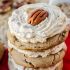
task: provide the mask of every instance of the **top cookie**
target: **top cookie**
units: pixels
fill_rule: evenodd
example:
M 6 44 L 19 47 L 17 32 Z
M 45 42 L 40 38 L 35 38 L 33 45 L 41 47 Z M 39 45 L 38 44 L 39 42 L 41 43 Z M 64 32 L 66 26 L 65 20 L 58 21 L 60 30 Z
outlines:
M 39 3 L 35 4 L 25 5 L 17 9 L 13 12 L 11 17 L 9 19 L 9 23 L 8 21 L 9 25 L 9 28 L 11 33 L 16 36 L 16 37 L 19 41 L 28 43 L 29 42 L 33 43 L 42 42 L 40 43 L 46 42 L 46 39 L 54 36 L 57 34 L 61 33 L 65 30 L 66 24 L 67 26 L 66 19 L 67 17 L 65 15 L 58 7 L 45 4 L 46 3 Z

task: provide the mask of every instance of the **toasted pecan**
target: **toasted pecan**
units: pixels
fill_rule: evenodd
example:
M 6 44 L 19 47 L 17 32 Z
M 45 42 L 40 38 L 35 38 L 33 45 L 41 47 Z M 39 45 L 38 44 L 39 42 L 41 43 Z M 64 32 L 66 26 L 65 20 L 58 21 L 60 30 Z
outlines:
M 22 5 L 35 3 L 35 0 L 23 0 L 17 1 L 19 0 L 14 0 L 13 5 L 13 7 L 17 9 L 18 8 L 22 6 Z
M 0 3 L 2 3 L 0 6 L 0 13 L 2 13 L 2 14 L 7 12 L 11 10 L 12 4 L 12 0 L 4 0 Z
M 38 24 L 45 19 L 46 19 L 47 16 L 48 18 L 48 12 L 42 9 L 38 9 L 32 12 L 31 13 L 29 17 L 28 18 L 28 23 L 34 26 Z

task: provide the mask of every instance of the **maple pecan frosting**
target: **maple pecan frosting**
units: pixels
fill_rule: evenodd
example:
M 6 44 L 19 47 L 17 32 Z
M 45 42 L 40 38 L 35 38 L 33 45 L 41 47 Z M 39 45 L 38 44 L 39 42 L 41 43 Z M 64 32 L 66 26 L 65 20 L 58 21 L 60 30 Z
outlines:
M 36 4 L 25 5 L 17 9 L 13 12 L 11 17 L 9 19 L 9 23 L 8 21 L 9 25 L 10 31 L 14 36 L 15 34 L 16 38 L 22 42 L 27 42 L 25 43 L 29 42 L 34 43 L 38 42 L 42 42 L 42 43 L 46 41 L 46 39 L 62 32 L 62 30 L 63 32 L 67 24 L 66 21 L 67 17 L 65 15 L 58 7 L 49 5 L 44 3 L 38 3 Z

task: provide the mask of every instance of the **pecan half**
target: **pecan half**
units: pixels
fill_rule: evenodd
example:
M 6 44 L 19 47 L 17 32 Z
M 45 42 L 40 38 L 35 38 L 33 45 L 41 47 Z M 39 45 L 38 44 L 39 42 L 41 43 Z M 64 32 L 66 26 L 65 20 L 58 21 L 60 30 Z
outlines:
M 38 24 L 45 19 L 46 19 L 47 16 L 48 18 L 48 12 L 42 9 L 38 9 L 32 12 L 31 13 L 29 17 L 28 18 L 28 23 L 34 26 Z

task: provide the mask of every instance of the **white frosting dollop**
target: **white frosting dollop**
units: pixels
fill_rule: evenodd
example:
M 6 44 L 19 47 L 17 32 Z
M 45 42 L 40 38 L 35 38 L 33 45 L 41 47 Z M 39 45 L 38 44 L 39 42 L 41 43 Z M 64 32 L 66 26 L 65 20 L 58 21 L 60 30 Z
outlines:
M 42 51 L 43 52 L 37 52 L 25 50 L 21 50 L 16 47 L 16 46 L 11 43 L 10 42 L 9 40 L 8 43 L 9 48 L 13 48 L 20 53 L 24 54 L 30 57 L 38 57 L 39 56 L 46 57 L 51 54 L 55 54 L 59 52 L 59 51 L 63 49 L 66 50 L 67 48 L 65 43 L 64 42 L 50 49 Z
M 50 5 L 48 5 L 45 3 L 39 3 L 35 4 L 25 5 L 17 9 L 13 12 L 11 17 L 9 18 L 9 22 L 8 22 L 10 30 L 10 32 L 16 36 L 21 42 L 30 42 L 34 43 L 39 42 L 45 42 L 47 38 L 51 37 L 57 34 L 62 32 L 65 28 L 67 24 L 66 23 L 66 17 L 64 13 L 62 12 L 61 11 L 58 7 Z M 48 13 L 49 14 L 48 18 L 47 18 L 38 24 L 39 25 L 33 26 L 29 24 L 28 23 L 27 21 L 29 13 L 28 11 L 31 10 L 41 9 L 39 8 L 46 10 Z

